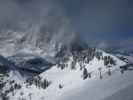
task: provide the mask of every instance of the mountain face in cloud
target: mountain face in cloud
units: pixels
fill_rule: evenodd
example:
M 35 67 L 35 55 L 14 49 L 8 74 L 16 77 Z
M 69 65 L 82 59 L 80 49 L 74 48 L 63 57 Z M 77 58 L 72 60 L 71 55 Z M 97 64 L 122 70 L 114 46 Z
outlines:
M 112 1 L 106 0 L 100 0 L 102 1 L 96 0 L 51 0 L 0 0 L 0 37 L 1 37 L 3 33 L 9 33 L 7 31 L 11 30 L 10 34 L 13 32 L 18 32 L 18 34 L 20 34 L 24 33 L 28 35 L 27 37 L 29 41 L 33 42 L 38 41 L 39 38 L 42 41 L 47 42 L 52 39 L 54 39 L 58 42 L 63 42 L 67 44 L 76 38 L 80 36 L 83 40 L 87 41 L 90 45 L 97 46 L 102 48 L 111 47 L 125 47 L 124 45 L 128 42 L 124 42 L 122 46 L 122 42 L 127 40 L 128 38 L 131 42 L 126 45 L 132 44 L 133 30 L 132 28 L 133 24 L 133 2 L 130 0 L 110 0 Z M 32 37 L 37 37 L 36 39 Z M 79 34 L 76 33 L 81 33 Z
M 1 47 L 7 44 L 7 45 L 11 44 L 11 41 L 13 45 L 15 45 L 15 48 L 22 48 L 23 46 L 30 45 L 33 47 L 43 47 L 47 48 L 47 44 L 49 44 L 52 42 L 60 43 L 60 42 L 66 45 L 69 45 L 77 36 L 77 35 L 73 30 L 70 24 L 69 18 L 65 15 L 64 8 L 60 6 L 60 4 L 59 3 L 54 1 L 55 0 L 0 0 L 0 14 L 1 12 L 0 19 L 0 37 L 1 39 L 5 38 L 5 40 L 1 40 L 0 41 Z M 14 48 L 14 46 L 11 46 L 10 47 Z

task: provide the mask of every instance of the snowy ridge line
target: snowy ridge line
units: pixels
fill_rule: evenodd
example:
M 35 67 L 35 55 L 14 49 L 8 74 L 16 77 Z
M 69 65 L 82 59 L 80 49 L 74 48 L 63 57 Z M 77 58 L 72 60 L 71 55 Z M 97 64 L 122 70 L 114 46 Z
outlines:
M 126 64 L 124 62 L 120 60 L 116 57 L 106 53 L 102 51 L 95 51 L 94 49 L 90 49 L 85 51 L 76 53 L 74 55 L 62 56 L 57 56 L 58 60 L 57 64 L 52 67 L 39 75 L 36 76 L 31 79 L 29 79 L 25 81 L 19 81 L 22 79 L 15 79 L 16 82 L 12 83 L 12 86 L 9 86 L 8 82 L 6 83 L 8 84 L 5 88 L 4 86 L 4 91 L 10 90 L 11 87 L 18 83 L 18 87 L 20 84 L 21 88 L 17 89 L 14 87 L 13 91 L 6 94 L 6 95 L 9 99 L 10 100 L 20 100 L 24 99 L 29 100 L 58 100 L 58 98 L 62 97 L 66 91 L 67 92 L 72 91 L 83 86 L 84 86 L 87 82 L 89 86 L 89 81 L 91 81 L 96 80 L 100 78 L 100 79 L 104 80 L 104 76 L 108 73 L 109 75 L 113 73 L 117 70 L 119 70 L 119 67 Z M 13 74 L 12 77 L 16 75 L 17 74 Z M 9 82 L 13 80 L 12 79 L 7 81 L 9 81 Z M 98 75 L 99 77 L 99 78 L 97 77 Z

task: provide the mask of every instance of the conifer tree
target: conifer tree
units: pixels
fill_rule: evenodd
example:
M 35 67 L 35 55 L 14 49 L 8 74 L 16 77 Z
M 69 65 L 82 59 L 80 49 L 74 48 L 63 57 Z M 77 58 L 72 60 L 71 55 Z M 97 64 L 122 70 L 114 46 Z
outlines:
M 83 73 L 83 80 L 85 80 L 88 76 L 88 72 L 86 68 L 84 68 Z

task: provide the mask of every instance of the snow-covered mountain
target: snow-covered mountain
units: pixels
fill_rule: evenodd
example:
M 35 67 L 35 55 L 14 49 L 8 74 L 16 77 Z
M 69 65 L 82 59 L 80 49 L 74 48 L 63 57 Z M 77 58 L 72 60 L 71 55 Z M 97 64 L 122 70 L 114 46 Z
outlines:
M 39 35 L 34 33 L 35 31 L 34 27 L 30 29 L 32 30 L 31 31 L 33 31 L 34 28 L 34 32 L 31 32 L 30 33 L 28 29 L 26 32 L 19 32 L 9 31 L 5 31 L 2 33 L 0 33 L 0 54 L 2 54 L 4 56 L 11 56 L 16 54 L 17 53 L 33 53 L 34 51 L 34 55 L 37 54 L 35 55 L 41 54 L 43 56 L 50 54 L 48 55 L 54 55 L 54 51 L 57 51 L 53 49 L 55 49 L 55 42 L 49 40 L 48 43 L 43 42 L 40 38 L 40 37 L 43 38 L 45 37 L 45 33 L 44 36 Z M 49 34 L 48 32 L 47 34 Z M 28 34 L 29 33 L 31 34 Z M 41 45 L 42 44 L 44 45 Z M 46 52 L 43 52 L 44 51 Z
M 93 48 L 86 47 L 75 44 L 70 48 L 69 49 L 63 45 L 60 49 L 53 57 L 47 60 L 49 63 L 50 61 L 54 62 L 51 67 L 43 72 L 43 70 L 41 73 L 31 77 L 24 77 L 23 75 L 23 79 L 10 78 L 10 76 L 15 77 L 18 75 L 8 73 L 9 75 L 5 78 L 4 76 L 4 81 L 1 82 L 5 84 L 2 88 L 1 98 L 7 97 L 10 100 L 61 100 L 65 100 L 60 98 L 66 97 L 66 93 L 70 93 L 73 94 L 73 92 L 77 92 L 74 90 L 85 88 L 93 84 L 91 83 L 96 80 L 103 81 L 108 78 L 113 76 L 114 73 L 118 73 L 121 71 L 120 67 L 125 65 L 126 63 L 123 61 L 114 56 L 104 52 L 104 51 Z M 42 59 L 41 59 L 34 55 L 27 56 L 27 55 L 23 57 L 19 55 L 20 56 L 16 56 L 8 57 L 9 61 L 11 61 L 15 63 L 15 65 L 21 65 L 23 61 L 27 63 L 23 63 L 25 67 L 29 66 L 29 61 L 30 63 L 31 64 L 35 64 L 41 61 L 41 64 L 44 60 L 43 59 L 46 59 L 46 56 Z M 17 70 L 15 70 L 19 73 L 21 71 Z M 38 65 L 37 64 L 34 68 L 38 67 Z M 97 100 L 99 99 L 95 99 L 93 100 Z M 75 100 L 77 99 L 72 99 Z
M 0 87 L 2 91 L 0 93 L 0 99 L 5 100 L 3 99 L 16 100 L 69 100 L 72 96 L 73 100 L 77 100 L 76 96 L 81 94 L 80 99 L 84 94 L 82 93 L 86 92 L 91 95 L 84 96 L 84 100 L 88 100 L 88 97 L 92 97 L 92 100 L 101 100 L 114 93 L 120 90 L 121 84 L 127 86 L 121 78 L 121 73 L 123 74 L 126 69 L 128 71 L 127 67 L 129 66 L 125 60 L 121 59 L 120 56 L 115 54 L 115 56 L 98 49 L 91 47 L 77 39 L 68 44 L 63 43 L 56 40 L 55 38 L 45 41 L 41 40 L 45 37 L 51 37 L 46 35 L 50 34 L 48 33 L 44 36 L 36 33 L 37 29 L 31 30 L 32 35 L 27 33 L 30 31 L 20 33 L 9 31 L 2 35 L 0 39 L 0 54 L 4 55 L 0 57 L 0 79 L 1 79 L 0 83 Z M 99 99 L 89 93 L 94 89 L 93 93 L 95 93 L 102 99 Z M 107 94 L 106 97 L 104 97 L 98 94 L 98 92 L 102 91 Z M 119 88 L 115 90 L 112 88 L 112 92 L 108 87 L 109 84 L 113 88 Z M 129 79 L 132 84 L 132 80 L 130 80 L 130 75 L 125 80 Z M 121 80 L 123 83 L 120 84 L 120 88 L 118 84 Z M 132 65 L 130 65 L 130 69 L 132 69 Z M 98 87 L 95 91 L 94 87 Z M 103 89 L 107 90 L 104 92 Z M 120 81 L 115 81 L 120 79 Z M 77 90 L 80 94 L 76 92 Z M 108 82 L 110 81 L 115 83 Z

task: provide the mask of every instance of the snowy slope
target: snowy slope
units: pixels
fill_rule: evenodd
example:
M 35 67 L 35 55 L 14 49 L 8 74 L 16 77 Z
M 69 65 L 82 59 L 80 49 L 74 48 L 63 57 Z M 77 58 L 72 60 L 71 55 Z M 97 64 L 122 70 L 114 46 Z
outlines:
M 106 84 L 106 77 L 108 81 L 108 79 L 107 74 L 108 70 L 107 66 L 104 65 L 104 60 L 102 59 L 99 60 L 96 56 L 87 63 L 81 60 L 82 61 L 76 61 L 74 69 L 72 69 L 72 62 L 74 61 L 74 57 L 75 56 L 71 55 L 67 57 L 70 58 L 62 64 L 68 65 L 62 69 L 58 63 L 50 69 L 45 72 L 42 73 L 38 76 L 40 77 L 39 81 L 44 81 L 42 80 L 47 79 L 50 83 L 50 85 L 46 88 L 44 89 L 35 85 L 35 83 L 30 85 L 27 84 L 29 83 L 22 83 L 22 88 L 18 90 L 15 90 L 15 94 L 9 93 L 8 96 L 10 99 L 11 100 L 17 100 L 21 99 L 32 100 L 69 100 L 69 95 L 71 98 L 71 94 L 74 94 L 74 97 L 76 96 L 76 91 L 82 89 L 86 91 L 91 91 L 89 90 L 93 88 L 88 88 L 86 87 L 90 87 L 94 84 L 95 84 L 93 87 L 101 84 L 101 83 L 104 85 L 104 79 Z M 114 65 L 109 65 L 113 67 L 110 68 L 113 73 L 116 73 L 120 71 L 119 67 L 125 64 L 125 63 L 114 56 L 113 56 L 102 51 L 98 51 L 98 52 L 102 52 L 102 57 L 109 56 L 117 63 Z M 91 77 L 84 80 L 83 77 L 84 74 L 83 73 L 84 69 L 87 69 L 87 73 L 91 73 Z M 104 77 L 100 80 L 99 79 L 99 67 L 101 69 L 102 77 Z M 81 68 L 81 65 L 83 65 L 83 68 Z M 88 97 L 83 100 L 87 100 Z M 76 99 L 75 98 L 72 100 L 78 100 Z M 98 99 L 93 99 L 96 100 L 100 100 Z M 102 83 L 101 81 L 103 81 L 103 83 Z M 80 95 L 79 93 L 78 96 Z
M 16 92 L 12 89 L 15 89 L 13 88 L 20 89 L 22 84 L 24 83 L 25 79 L 25 78 L 21 76 L 21 74 L 17 71 L 10 70 L 9 72 L 1 76 L 0 77 L 0 81 L 1 79 L 0 84 L 0 90 L 1 88 L 0 95 L 0 99 L 3 100 L 9 100 L 7 99 L 12 100 L 12 99 L 7 96 L 8 94 L 12 93 L 12 95 Z
M 133 77 L 133 71 L 129 71 L 124 74 L 122 76 L 121 73 L 118 72 L 113 74 L 111 77 L 106 76 L 106 77 L 101 80 L 88 80 L 83 86 L 73 90 L 65 92 L 62 96 L 61 96 L 56 100 L 132 100 L 133 98 L 132 92 L 133 90 L 132 84 L 133 86 L 133 80 L 132 75 Z

